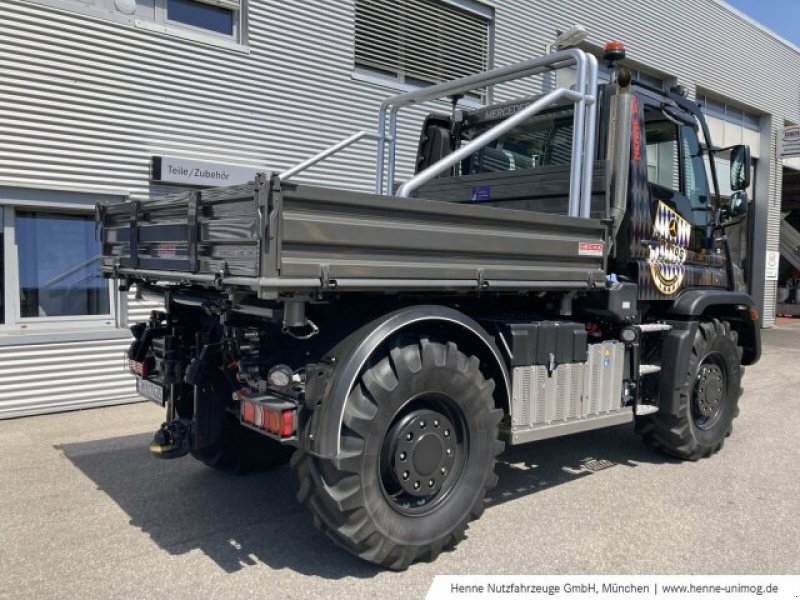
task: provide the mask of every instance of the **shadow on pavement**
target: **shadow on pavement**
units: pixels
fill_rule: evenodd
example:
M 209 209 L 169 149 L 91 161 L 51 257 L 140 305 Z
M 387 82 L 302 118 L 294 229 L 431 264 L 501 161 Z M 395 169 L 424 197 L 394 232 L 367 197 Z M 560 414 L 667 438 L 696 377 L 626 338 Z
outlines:
M 485 503 L 489 507 L 581 478 L 616 466 L 635 467 L 641 463 L 660 464 L 679 461 L 652 451 L 634 434 L 632 425 L 622 425 L 614 427 L 520 446 L 509 447 L 499 460 L 496 469 L 500 479 L 497 487 L 489 493 Z
M 345 577 L 373 577 L 379 569 L 342 551 L 314 528 L 309 515 L 295 500 L 295 478 L 287 466 L 268 473 L 239 477 L 218 473 L 189 458 L 161 461 L 152 458 L 147 451 L 150 433 L 60 445 L 58 449 L 120 507 L 130 517 L 130 524 L 146 532 L 160 548 L 174 556 L 199 550 L 229 573 L 262 561 L 273 569 L 288 568 L 301 573 L 333 579 Z M 487 500 L 488 507 L 578 479 L 618 465 L 634 467 L 637 462 L 660 463 L 670 460 L 647 450 L 633 434 L 629 425 L 508 449 L 497 465 L 500 482 Z

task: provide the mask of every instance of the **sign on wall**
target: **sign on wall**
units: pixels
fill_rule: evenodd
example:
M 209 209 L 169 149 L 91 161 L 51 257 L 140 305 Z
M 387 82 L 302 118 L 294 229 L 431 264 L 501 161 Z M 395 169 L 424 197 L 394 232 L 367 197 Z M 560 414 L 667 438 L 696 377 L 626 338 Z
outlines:
M 767 251 L 765 270 L 765 281 L 777 281 L 779 278 L 779 271 L 780 255 L 779 251 Z
M 779 157 L 783 157 L 800 156 L 800 126 L 788 126 L 780 130 L 779 135 L 779 139 L 780 143 L 779 148 Z
M 151 181 L 155 182 L 206 187 L 236 185 L 249 182 L 253 180 L 258 171 L 264 171 L 265 169 L 233 164 L 212 162 L 172 156 L 151 156 Z

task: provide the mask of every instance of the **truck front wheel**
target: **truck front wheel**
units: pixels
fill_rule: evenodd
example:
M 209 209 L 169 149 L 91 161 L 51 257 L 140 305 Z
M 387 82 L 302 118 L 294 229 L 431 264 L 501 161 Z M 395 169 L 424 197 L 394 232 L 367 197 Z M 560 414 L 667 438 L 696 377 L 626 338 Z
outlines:
M 443 550 L 463 540 L 468 522 L 482 515 L 485 493 L 496 484 L 495 461 L 504 446 L 497 436 L 502 410 L 496 409 L 493 399 L 494 382 L 484 378 L 477 358 L 464 355 L 454 343 L 442 344 L 424 338 L 399 341 L 367 367 L 349 394 L 340 435 L 340 456 L 330 461 L 298 451 L 292 461 L 299 478 L 298 499 L 313 513 L 315 525 L 341 546 L 363 559 L 393 569 L 404 569 L 417 560 L 433 560 Z
M 695 460 L 712 455 L 721 449 L 726 437 L 731 433 L 733 420 L 738 414 L 738 403 L 741 392 L 741 380 L 744 370 L 741 364 L 742 348 L 737 345 L 737 332 L 731 329 L 729 323 L 715 319 L 699 323 L 695 336 L 683 385 L 675 391 L 669 406 L 662 405 L 658 413 L 637 420 L 637 431 L 649 446 L 682 459 Z M 662 382 L 662 386 L 676 387 L 673 382 Z

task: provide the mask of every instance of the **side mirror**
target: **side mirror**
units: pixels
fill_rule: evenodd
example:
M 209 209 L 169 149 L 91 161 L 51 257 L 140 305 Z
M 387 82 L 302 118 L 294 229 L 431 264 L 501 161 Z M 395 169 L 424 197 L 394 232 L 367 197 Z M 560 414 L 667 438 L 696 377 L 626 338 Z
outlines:
M 748 212 L 748 198 L 745 191 L 737 191 L 732 193 L 729 199 L 721 205 L 716 224 L 716 228 L 723 229 L 739 222 L 738 218 L 744 215 Z
M 727 212 L 730 218 L 735 218 L 744 215 L 748 209 L 748 199 L 745 191 L 740 191 L 738 192 L 734 192 L 731 197 L 727 207 Z
M 749 187 L 751 176 L 751 159 L 749 146 L 745 145 L 736 145 L 731 148 L 730 155 L 730 187 L 733 192 L 745 190 Z

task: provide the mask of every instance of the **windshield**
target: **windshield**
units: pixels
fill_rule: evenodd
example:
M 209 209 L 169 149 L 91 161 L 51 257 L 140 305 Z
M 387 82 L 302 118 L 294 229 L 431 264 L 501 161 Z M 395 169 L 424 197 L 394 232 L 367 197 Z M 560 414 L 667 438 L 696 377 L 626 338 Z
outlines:
M 569 165 L 571 158 L 573 126 L 573 107 L 569 106 L 533 116 L 517 127 L 474 153 L 460 163 L 460 175 L 467 175 L 493 172 L 512 171 L 554 165 Z M 476 138 L 495 125 L 498 121 L 490 121 L 466 126 L 460 130 L 459 142 L 461 146 Z

